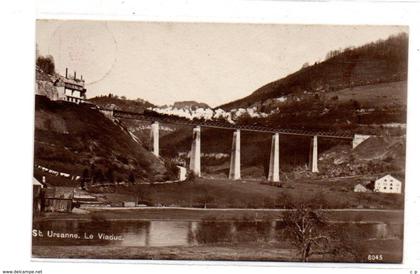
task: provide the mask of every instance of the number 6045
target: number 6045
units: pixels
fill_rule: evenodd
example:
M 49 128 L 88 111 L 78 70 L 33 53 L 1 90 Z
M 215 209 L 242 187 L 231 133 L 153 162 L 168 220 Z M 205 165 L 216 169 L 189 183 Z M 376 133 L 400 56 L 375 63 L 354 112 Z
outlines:
M 369 254 L 368 256 L 368 260 L 371 261 L 382 261 L 383 259 L 383 255 L 381 254 Z

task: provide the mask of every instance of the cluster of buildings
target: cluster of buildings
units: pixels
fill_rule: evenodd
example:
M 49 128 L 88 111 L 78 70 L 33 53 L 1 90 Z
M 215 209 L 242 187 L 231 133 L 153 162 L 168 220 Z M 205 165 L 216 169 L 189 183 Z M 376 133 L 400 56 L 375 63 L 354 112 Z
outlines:
M 82 190 L 73 187 L 55 186 L 47 186 L 45 176 L 43 176 L 41 181 L 37 180 L 34 176 L 32 181 L 33 191 L 33 214 L 34 216 L 38 215 L 42 212 L 72 212 L 75 207 L 80 207 L 81 204 L 102 205 L 102 203 L 98 202 L 96 197 L 89 195 Z
M 56 187 L 46 188 L 45 177 L 42 178 L 42 183 L 35 178 L 33 178 L 33 215 L 37 215 L 43 211 L 48 212 L 71 212 L 73 204 L 74 192 L 73 188 L 65 187 Z
M 86 101 L 86 94 L 85 81 L 82 75 L 78 78 L 76 72 L 70 75 L 67 68 L 64 76 L 58 74 L 52 75 L 45 75 L 40 68 L 36 67 L 37 88 L 36 93 L 38 94 L 47 96 L 50 100 L 56 101 L 60 100 L 78 104 Z

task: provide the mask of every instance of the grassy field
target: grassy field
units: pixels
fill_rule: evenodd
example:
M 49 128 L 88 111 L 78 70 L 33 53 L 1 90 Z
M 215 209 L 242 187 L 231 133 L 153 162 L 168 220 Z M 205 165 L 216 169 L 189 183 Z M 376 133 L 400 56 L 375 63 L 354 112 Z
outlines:
M 373 85 L 369 85 L 351 88 L 348 88 L 336 91 L 330 92 L 325 94 L 326 99 L 331 99 L 336 96 L 338 97 L 338 101 L 344 102 L 352 99 L 359 101 L 362 105 L 367 106 L 376 107 L 380 107 L 384 105 L 388 105 L 391 103 L 397 105 L 406 105 L 407 101 L 407 81 L 397 81 L 399 82 L 382 83 Z
M 283 184 L 279 187 L 262 184 L 258 181 L 233 181 L 221 179 L 213 180 L 199 178 L 194 182 L 187 183 L 161 184 L 150 185 L 142 184 L 127 186 L 97 187 L 89 190 L 113 205 L 120 205 L 124 201 L 132 201 L 152 206 L 172 206 L 206 208 L 292 208 L 296 205 L 304 203 L 319 208 L 366 208 L 389 209 L 403 209 L 403 195 L 376 193 L 356 193 L 351 190 L 353 183 L 348 180 L 342 182 L 312 181 L 298 181 Z

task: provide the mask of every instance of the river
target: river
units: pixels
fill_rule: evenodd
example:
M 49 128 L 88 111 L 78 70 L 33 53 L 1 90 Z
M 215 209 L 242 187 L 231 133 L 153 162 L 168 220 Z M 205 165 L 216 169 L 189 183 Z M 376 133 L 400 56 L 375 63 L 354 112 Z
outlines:
M 283 221 L 198 221 L 158 220 L 142 221 L 136 220 L 128 221 L 124 220 L 112 221 L 72 220 L 49 220 L 34 222 L 33 230 L 42 231 L 43 237 L 33 236 L 33 245 L 45 246 L 90 245 L 104 246 L 109 245 L 122 246 L 145 247 L 190 246 L 218 244 L 251 243 L 282 243 L 287 241 L 286 230 Z M 375 223 L 361 223 L 342 223 L 334 224 L 334 229 L 347 232 L 353 239 L 362 240 L 378 240 L 397 239 L 402 240 L 403 230 L 403 225 L 399 224 Z M 70 233 L 77 236 L 75 238 L 60 237 L 61 233 Z M 86 239 L 85 235 L 93 235 Z M 109 236 L 104 240 L 104 235 Z

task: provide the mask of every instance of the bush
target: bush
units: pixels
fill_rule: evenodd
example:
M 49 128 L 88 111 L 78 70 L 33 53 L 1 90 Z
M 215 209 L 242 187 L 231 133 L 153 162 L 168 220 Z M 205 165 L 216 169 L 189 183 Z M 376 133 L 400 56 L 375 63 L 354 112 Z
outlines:
M 166 174 L 167 179 L 169 179 L 169 180 L 178 178 L 178 176 L 179 170 L 175 162 L 169 160 L 165 160 L 164 163 L 167 171 Z
M 196 176 L 192 171 L 188 171 L 186 180 L 184 181 L 187 182 L 188 182 L 192 183 L 196 181 Z
M 39 56 L 36 61 L 36 65 L 45 73 L 52 75 L 55 73 L 55 67 L 54 58 L 50 55 L 46 56 Z

